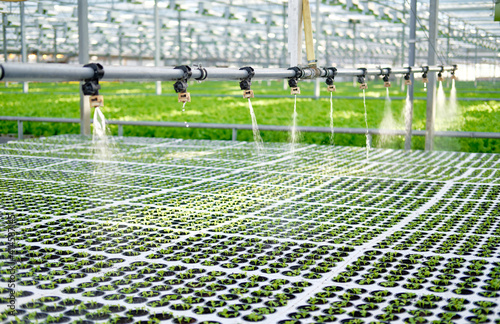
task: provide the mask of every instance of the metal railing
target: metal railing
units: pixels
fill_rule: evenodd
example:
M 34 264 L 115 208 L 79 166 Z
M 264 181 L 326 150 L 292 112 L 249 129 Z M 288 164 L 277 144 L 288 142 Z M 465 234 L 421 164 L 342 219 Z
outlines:
M 13 121 L 17 122 L 18 128 L 18 139 L 22 139 L 24 134 L 23 125 L 24 122 L 41 122 L 64 123 L 72 123 L 76 124 L 80 123 L 80 119 L 60 118 L 28 117 L 10 116 L 0 116 L 0 121 Z M 123 126 L 137 126 L 186 128 L 185 123 L 179 122 L 143 121 L 130 121 L 106 120 L 107 124 L 118 126 L 118 136 L 123 136 Z M 406 132 L 402 130 L 369 129 L 359 128 L 334 128 L 334 133 L 345 134 L 361 134 L 376 135 L 405 136 Z M 228 129 L 232 130 L 232 140 L 237 142 L 237 136 L 238 130 L 252 130 L 252 125 L 244 124 L 227 124 L 205 123 L 189 123 L 189 128 L 220 129 Z M 472 138 L 481 138 L 500 139 L 500 132 L 472 132 L 450 131 L 437 131 L 434 136 L 441 137 Z M 328 127 L 298 126 L 297 130 L 301 132 L 326 133 L 331 133 L 332 129 Z M 290 130 L 290 126 L 263 125 L 259 125 L 259 130 L 264 131 L 280 131 L 285 132 Z M 413 130 L 412 136 L 425 136 L 427 131 Z

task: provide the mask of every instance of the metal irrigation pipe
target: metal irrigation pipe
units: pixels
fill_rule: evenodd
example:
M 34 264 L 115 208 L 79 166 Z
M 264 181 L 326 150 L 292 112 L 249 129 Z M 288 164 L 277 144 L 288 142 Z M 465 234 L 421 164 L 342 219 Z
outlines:
M 7 116 L 0 116 L 0 120 L 5 121 L 18 121 L 18 137 L 22 139 L 23 130 L 22 132 L 23 122 L 44 122 L 67 123 L 80 123 L 80 119 L 58 118 L 28 117 Z M 123 126 L 145 126 L 164 127 L 185 128 L 185 123 L 179 122 L 143 121 L 130 121 L 108 120 L 106 122 L 112 125 L 118 125 L 119 129 L 119 135 L 123 136 Z M 470 132 L 448 131 L 437 131 L 434 136 L 441 137 L 481 138 L 500 139 L 500 132 Z M 188 127 L 193 128 L 216 129 L 233 129 L 233 140 L 236 140 L 237 134 L 237 130 L 252 130 L 252 125 L 244 124 L 227 124 L 205 123 L 190 123 Z M 406 135 L 406 131 L 400 130 L 372 129 L 368 129 L 368 134 L 373 135 L 379 135 L 402 136 Z M 330 133 L 332 128 L 326 127 L 302 126 L 298 126 L 297 130 L 301 132 Z M 334 128 L 334 133 L 349 134 L 359 134 L 363 135 L 367 133 L 367 130 L 363 128 Z M 290 131 L 290 126 L 263 125 L 259 125 L 259 130 L 264 131 Z M 415 136 L 425 136 L 427 131 L 422 131 L 416 130 L 411 133 Z
M 424 67 L 383 68 L 367 69 L 349 69 L 315 68 L 306 67 L 297 69 L 291 69 L 257 68 L 252 79 L 257 80 L 287 79 L 294 78 L 311 79 L 321 77 L 347 76 L 401 74 L 418 73 L 427 71 L 432 72 L 455 71 L 457 66 L 428 66 Z M 38 81 L 42 82 L 59 81 L 81 81 L 93 78 L 94 72 L 92 68 L 78 65 L 57 64 L 2 63 L 0 67 L 0 81 Z M 104 75 L 101 80 L 146 81 L 175 81 L 184 77 L 182 70 L 166 67 L 140 67 L 106 66 L 104 70 Z M 199 80 L 241 80 L 249 77 L 249 73 L 245 70 L 234 68 L 211 68 L 193 67 L 189 78 Z
M 219 94 L 197 93 L 195 97 L 212 97 L 235 98 L 241 98 L 241 95 L 225 94 Z M 105 96 L 133 96 L 137 95 L 146 96 L 158 96 L 157 94 L 151 93 L 106 93 Z M 492 98 L 474 97 L 470 98 L 458 97 L 457 101 L 500 101 L 500 98 Z M 75 92 L 50 92 L 38 91 L 31 93 L 37 95 L 71 95 Z M 294 98 L 289 95 L 274 95 L 256 94 L 254 98 Z M 330 99 L 330 96 L 323 95 L 318 97 L 314 95 L 301 95 L 301 98 L 312 99 Z M 332 99 L 362 99 L 362 97 L 356 96 L 336 96 Z M 365 100 L 386 100 L 386 97 L 376 97 L 366 96 Z M 159 96 L 170 97 L 176 97 L 176 93 L 164 93 Z M 18 94 L 23 94 L 22 92 L 16 91 L 1 91 L 1 93 Z M 395 96 L 390 98 L 393 100 L 405 100 L 406 97 Z M 415 97 L 414 100 L 426 100 L 426 97 Z M 483 92 L 486 93 L 497 93 L 495 92 Z

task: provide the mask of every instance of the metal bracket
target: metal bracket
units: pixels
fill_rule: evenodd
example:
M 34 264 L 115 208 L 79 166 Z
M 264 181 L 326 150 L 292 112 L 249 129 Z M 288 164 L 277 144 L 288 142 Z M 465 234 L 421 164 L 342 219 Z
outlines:
M 242 67 L 244 68 L 240 68 L 240 70 L 244 70 L 248 73 L 247 77 L 246 77 L 242 79 L 241 80 L 239 84 L 240 85 L 240 89 L 243 90 L 243 98 L 254 98 L 254 93 L 252 89 L 251 91 L 251 87 L 252 81 L 250 80 L 254 77 L 255 73 L 254 69 L 251 67 Z
M 99 81 L 104 75 L 104 69 L 102 65 L 98 63 L 91 63 L 83 66 L 86 67 L 91 67 L 94 71 L 94 75 L 90 78 L 83 81 L 85 82 L 82 86 L 82 91 L 85 96 L 90 96 L 89 100 L 91 107 L 99 107 L 103 106 L 104 100 L 102 95 L 99 95 L 99 91 L 101 88 Z
M 289 79 L 294 79 L 298 80 L 299 79 L 304 75 L 304 73 L 303 69 L 297 66 L 293 67 L 291 67 L 286 70 L 291 70 L 295 71 L 295 76 Z
M 202 67 L 201 63 L 199 63 L 197 69 L 201 72 L 201 76 L 199 78 L 195 78 L 195 80 L 199 81 L 203 81 L 207 78 L 208 74 L 205 68 Z

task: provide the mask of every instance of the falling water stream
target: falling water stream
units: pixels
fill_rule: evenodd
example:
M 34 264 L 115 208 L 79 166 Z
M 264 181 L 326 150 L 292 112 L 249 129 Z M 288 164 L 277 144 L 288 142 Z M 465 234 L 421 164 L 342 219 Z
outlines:
M 182 106 L 182 113 L 185 114 L 185 107 L 187 102 L 184 102 Z M 187 121 L 184 121 L 186 127 L 189 127 L 189 125 Z
M 369 152 L 371 147 L 370 142 L 370 137 L 368 129 L 367 115 L 366 100 L 366 96 L 365 89 L 363 89 L 363 98 L 364 112 L 366 131 L 366 154 L 367 160 L 369 157 Z
M 258 125 L 250 98 L 248 98 L 249 108 L 250 113 L 252 122 L 252 128 L 254 141 L 257 154 L 261 153 L 263 149 L 263 141 L 260 135 L 260 131 L 259 130 Z
M 290 152 L 293 156 L 295 149 L 295 147 L 298 142 L 299 138 L 299 133 L 297 129 L 297 113 L 296 109 L 297 101 L 297 95 L 295 95 L 294 104 L 294 109 L 292 119 L 293 119 L 291 131 L 291 139 L 290 137 L 291 143 L 290 148 Z
M 333 145 L 334 145 L 334 131 L 333 114 L 333 94 L 334 93 L 330 92 L 330 132 L 331 130 L 330 139 L 330 144 Z

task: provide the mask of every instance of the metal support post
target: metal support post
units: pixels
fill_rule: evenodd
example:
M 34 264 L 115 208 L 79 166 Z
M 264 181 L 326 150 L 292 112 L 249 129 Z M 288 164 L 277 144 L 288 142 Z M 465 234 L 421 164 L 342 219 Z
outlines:
M 17 125 L 18 123 L 18 139 L 21 140 L 23 139 L 23 132 L 24 134 L 23 127 L 23 121 L 18 120 Z
M 4 62 L 7 62 L 8 60 L 7 33 L 6 34 L 7 24 L 7 17 L 6 13 L 2 13 L 2 24 L 3 42 L 3 48 Z
M 123 64 L 122 56 L 123 48 L 123 34 L 121 26 L 119 27 L 118 38 L 119 56 L 119 65 L 122 66 Z
M 232 131 L 232 141 L 237 141 L 237 128 L 233 128 Z
M 494 55 L 495 54 L 494 62 L 493 71 L 493 85 L 497 84 L 496 83 L 496 73 L 497 59 L 497 55 L 498 55 L 495 51 Z
M 118 135 L 119 137 L 123 137 L 123 125 L 119 124 L 118 127 Z
M 404 23 L 402 28 L 401 43 L 401 61 L 400 61 L 401 66 L 403 66 L 405 61 L 405 46 L 406 26 Z M 404 19 L 406 15 L 406 11 L 404 10 L 403 10 L 403 17 Z
M 266 59 L 267 61 L 265 66 L 268 68 L 270 67 L 271 53 L 270 55 L 271 40 L 269 36 L 271 30 L 272 16 L 270 15 L 267 20 L 266 29 Z
M 404 23 L 402 27 L 401 42 L 401 56 L 400 61 L 401 66 L 403 66 L 405 61 L 405 46 L 406 26 Z M 401 91 L 404 91 L 405 86 L 402 78 L 400 78 L 400 83 L 401 81 L 400 87 L 401 85 Z M 406 16 L 405 4 L 403 4 L 403 18 L 407 17 Z
M 352 55 L 353 61 L 353 68 L 355 68 L 356 62 L 356 22 L 353 20 L 351 20 L 352 24 L 353 32 L 353 51 Z
M 315 27 L 316 31 L 315 32 L 316 35 L 315 52 L 317 58 L 319 55 L 319 43 L 321 32 L 320 10 L 320 1 L 316 0 L 315 22 Z M 316 79 L 315 81 L 315 85 L 314 94 L 316 100 L 318 100 L 320 96 L 320 79 Z
M 178 36 L 178 58 L 177 62 L 179 66 L 180 65 L 182 64 L 182 44 L 181 25 L 181 12 L 182 11 L 178 10 Z
M 452 18 L 448 17 L 448 38 L 446 41 L 446 55 L 447 61 L 446 59 L 446 64 L 450 64 L 451 58 L 451 37 L 451 19 Z
M 352 24 L 353 39 L 352 43 L 353 47 L 352 52 L 352 58 L 353 68 L 355 68 L 356 64 L 356 25 L 358 21 L 350 19 L 352 20 L 348 21 Z M 353 87 L 355 87 L 357 86 L 356 77 L 353 77 Z
M 286 14 L 287 10 L 287 6 L 286 3 L 283 3 L 283 10 L 282 14 L 283 24 L 283 35 L 282 40 L 283 42 L 282 47 L 283 51 L 282 56 L 282 61 L 280 65 L 280 67 L 286 67 L 287 65 L 287 42 L 286 21 L 287 17 Z
M 36 61 L 38 63 L 40 63 L 40 49 L 42 45 L 42 40 L 44 37 L 43 29 L 42 26 L 43 26 L 42 24 L 38 24 L 39 32 L 39 37 L 37 42 L 37 46 L 36 55 L 37 56 Z
M 474 85 L 476 89 L 477 87 L 477 83 L 478 65 L 478 55 L 479 33 L 478 29 L 476 27 L 476 37 L 475 42 L 476 42 L 475 47 L 475 51 L 474 70 Z
M 89 45 L 88 22 L 88 4 L 87 0 L 78 0 L 78 18 L 79 40 L 79 64 L 87 64 L 89 61 Z M 83 95 L 81 88 L 82 82 L 80 82 L 80 124 L 81 128 L 80 131 L 81 135 L 90 135 L 90 107 L 89 98 Z
M 425 148 L 428 152 L 433 150 L 434 132 L 434 122 L 436 106 L 436 74 L 432 72 L 428 74 L 427 104 L 426 115 L 426 135 Z M 429 35 L 428 58 L 428 65 L 435 65 L 437 60 L 436 47 L 437 49 L 438 23 L 439 0 L 430 0 L 430 4 L 429 9 L 430 13 L 429 22 Z
M 302 0 L 290 0 L 288 7 L 288 50 L 290 58 L 290 66 L 297 66 L 302 63 Z
M 406 132 L 405 141 L 405 150 L 411 150 L 412 128 L 413 113 L 414 103 L 414 77 L 413 72 L 410 76 L 411 85 L 408 86 L 409 112 L 405 113 L 406 118 L 405 122 L 406 122 L 405 128 Z M 411 0 L 410 19 L 409 51 L 408 62 L 409 66 L 414 66 L 415 62 L 416 42 L 416 22 L 417 4 L 417 0 Z
M 55 26 L 54 29 L 54 62 L 57 63 L 57 30 Z
M 25 7 L 24 2 L 20 2 L 20 14 L 21 36 L 21 53 L 22 63 L 26 63 L 27 61 L 27 56 L 26 35 L 25 14 Z M 23 82 L 23 93 L 28 93 L 29 87 L 29 86 L 28 82 Z
M 145 36 L 145 35 L 141 33 L 138 40 L 139 44 L 139 65 L 142 66 L 143 64 L 143 40 Z
M 154 17 L 155 39 L 155 65 L 156 67 L 160 66 L 160 37 L 160 25 L 159 14 L 158 1 L 160 0 L 155 0 L 154 9 Z M 156 81 L 156 94 L 160 96 L 162 92 L 161 81 Z

